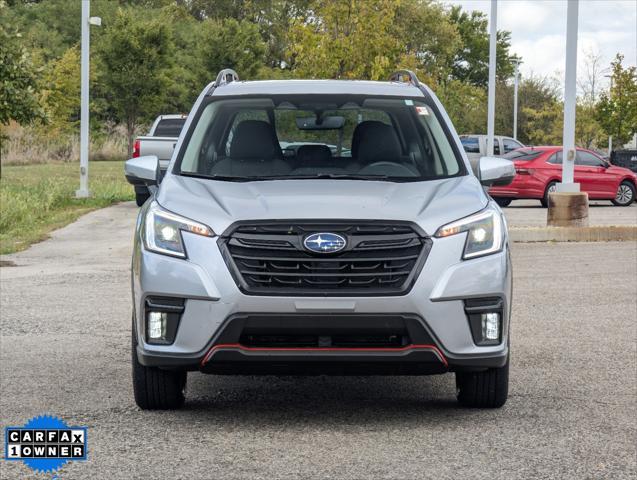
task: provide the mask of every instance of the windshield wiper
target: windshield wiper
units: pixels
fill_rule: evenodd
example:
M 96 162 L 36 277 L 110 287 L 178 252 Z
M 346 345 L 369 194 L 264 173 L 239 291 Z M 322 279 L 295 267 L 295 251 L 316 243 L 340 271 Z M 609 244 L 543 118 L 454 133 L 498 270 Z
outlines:
M 210 175 L 190 172 L 185 172 L 181 171 L 180 175 L 188 177 L 206 179 L 212 180 L 227 181 L 235 181 L 239 182 L 244 181 L 255 181 L 263 178 L 256 176 L 227 176 L 214 174 Z
M 226 176 L 214 174 L 210 175 L 181 171 L 180 175 L 189 177 L 206 179 L 224 181 L 234 181 L 238 182 L 247 181 L 259 181 L 282 180 L 317 179 L 336 179 L 359 180 L 386 180 L 390 178 L 388 175 L 367 175 L 345 174 L 326 173 L 301 175 L 286 175 L 264 176 Z M 394 177 L 400 179 L 405 177 Z
M 388 175 L 362 175 L 350 174 L 318 173 L 320 174 L 294 175 L 266 176 L 260 178 L 263 180 L 286 180 L 309 179 L 340 179 L 363 180 L 384 180 L 390 178 Z

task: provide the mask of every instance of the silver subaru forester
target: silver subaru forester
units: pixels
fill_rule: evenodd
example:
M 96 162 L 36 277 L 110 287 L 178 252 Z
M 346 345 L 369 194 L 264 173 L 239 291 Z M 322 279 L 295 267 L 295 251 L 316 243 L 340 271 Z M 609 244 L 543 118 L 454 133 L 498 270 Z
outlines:
M 141 409 L 170 409 L 182 406 L 188 370 L 219 374 L 254 374 L 417 375 L 455 372 L 459 403 L 475 407 L 499 407 L 505 403 L 508 391 L 511 270 L 506 224 L 501 210 L 484 191 L 484 186 L 510 183 L 516 171 L 508 160 L 482 157 L 475 177 L 453 126 L 435 94 L 408 71 L 395 72 L 388 82 L 325 80 L 240 81 L 233 70 L 223 70 L 197 99 L 179 138 L 169 167 L 162 179 L 156 156 L 129 159 L 124 170 L 129 181 L 146 183 L 154 194 L 139 211 L 132 264 L 133 317 L 132 326 L 134 395 Z

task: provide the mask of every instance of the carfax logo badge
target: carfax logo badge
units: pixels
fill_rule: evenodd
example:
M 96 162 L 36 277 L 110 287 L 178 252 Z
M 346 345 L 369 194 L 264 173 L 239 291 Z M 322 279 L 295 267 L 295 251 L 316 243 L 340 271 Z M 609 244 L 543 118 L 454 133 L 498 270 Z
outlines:
M 53 473 L 69 461 L 87 460 L 87 427 L 70 427 L 60 418 L 46 415 L 32 418 L 23 427 L 5 427 L 5 459 L 22 461 L 36 472 Z

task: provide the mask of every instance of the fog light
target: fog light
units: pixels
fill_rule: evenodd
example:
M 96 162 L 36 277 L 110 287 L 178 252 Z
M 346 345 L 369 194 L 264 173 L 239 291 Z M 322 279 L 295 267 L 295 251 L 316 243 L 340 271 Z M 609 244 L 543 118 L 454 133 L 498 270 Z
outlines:
M 185 309 L 185 300 L 182 298 L 168 297 L 150 296 L 145 299 L 145 324 L 146 342 L 150 344 L 161 345 L 171 345 L 175 340 L 181 317 Z
M 499 313 L 481 313 L 482 338 L 485 340 L 498 340 L 500 335 L 500 317 Z
M 148 333 L 149 339 L 156 340 L 166 340 L 166 329 L 168 314 L 164 312 L 149 311 L 148 316 Z

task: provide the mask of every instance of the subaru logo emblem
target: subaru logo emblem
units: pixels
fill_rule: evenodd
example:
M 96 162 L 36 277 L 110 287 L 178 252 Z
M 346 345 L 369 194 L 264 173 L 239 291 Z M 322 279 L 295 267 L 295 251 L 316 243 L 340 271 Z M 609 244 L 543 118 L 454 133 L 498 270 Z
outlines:
M 342 250 L 346 245 L 346 239 L 340 235 L 332 233 L 315 233 L 306 237 L 303 243 L 305 248 L 311 252 L 322 253 L 334 253 Z

